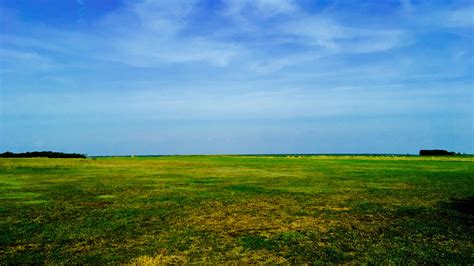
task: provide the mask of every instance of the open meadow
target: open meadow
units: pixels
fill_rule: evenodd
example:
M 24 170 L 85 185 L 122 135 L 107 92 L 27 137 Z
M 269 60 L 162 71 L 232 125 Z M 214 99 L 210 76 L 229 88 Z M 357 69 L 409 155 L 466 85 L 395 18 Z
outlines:
M 474 157 L 357 156 L 164 156 L 159 157 L 64 159 L 0 159 L 0 264 L 39 263 L 54 264 L 115 263 L 150 264 L 169 263 L 271 263 L 294 264 L 327 262 L 332 263 L 451 263 L 474 264 Z

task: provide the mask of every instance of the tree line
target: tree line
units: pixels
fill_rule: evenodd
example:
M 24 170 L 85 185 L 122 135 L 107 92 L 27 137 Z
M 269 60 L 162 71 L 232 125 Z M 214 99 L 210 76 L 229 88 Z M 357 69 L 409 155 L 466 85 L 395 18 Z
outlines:
M 20 153 L 13 153 L 8 151 L 0 154 L 0 158 L 32 158 L 37 157 L 58 158 L 86 158 L 86 154 L 70 153 L 55 152 L 49 151 L 39 151 Z

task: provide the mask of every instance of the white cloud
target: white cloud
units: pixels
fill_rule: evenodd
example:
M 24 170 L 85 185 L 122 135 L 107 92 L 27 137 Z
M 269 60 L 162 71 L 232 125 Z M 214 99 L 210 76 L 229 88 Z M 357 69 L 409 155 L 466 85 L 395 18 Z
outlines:
M 412 3 L 411 0 L 400 0 L 400 2 L 402 6 L 402 10 L 405 12 L 409 12 L 413 11 L 413 7 L 414 8 Z
M 471 6 L 471 7 L 453 10 L 453 11 L 444 12 L 441 14 L 441 18 L 440 22 L 449 27 L 461 27 L 473 29 L 474 27 L 474 6 Z
M 474 6 L 470 5 L 461 7 L 447 7 L 441 8 L 424 3 L 419 5 L 410 4 L 408 9 L 404 8 L 402 13 L 404 20 L 403 22 L 410 26 L 412 30 L 417 30 L 426 31 L 435 29 L 436 30 L 441 29 L 456 33 L 459 30 L 474 30 Z
M 153 66 L 170 63 L 202 62 L 206 62 L 211 65 L 219 66 L 223 66 L 227 65 L 231 57 L 235 56 L 239 49 L 236 45 L 198 36 L 185 36 L 181 33 L 186 29 L 192 12 L 195 7 L 196 1 L 180 1 L 146 1 L 130 6 L 129 12 L 136 16 L 141 23 L 129 26 L 125 25 L 120 32 L 112 35 L 112 50 L 114 53 L 109 54 L 109 60 L 119 61 L 123 63 L 135 66 Z M 112 23 L 119 25 L 121 20 L 121 16 L 117 16 Z M 122 16 L 127 16 L 130 14 L 126 14 Z
M 255 13 L 261 16 L 266 17 L 271 17 L 277 15 L 291 14 L 297 12 L 299 9 L 297 5 L 293 1 L 289 0 L 226 0 L 225 3 L 226 8 L 225 11 L 226 15 L 234 16 L 238 16 L 250 13 Z
M 145 32 L 131 36 L 129 40 L 118 41 L 114 46 L 118 54 L 112 54 L 110 60 L 114 60 L 134 66 L 151 67 L 168 63 L 206 62 L 211 65 L 218 66 L 226 66 L 229 62 L 231 57 L 237 54 L 238 47 L 231 45 L 198 38 L 194 38 L 185 40 L 171 39 L 162 40 L 158 38 L 156 39 Z
M 10 49 L 0 48 L 0 63 L 5 64 L 7 67 L 3 70 L 6 72 L 27 72 L 33 68 L 37 71 L 50 71 L 59 69 L 61 65 L 60 63 L 56 62 L 48 57 L 36 52 L 27 51 L 18 49 Z
M 389 50 L 404 44 L 406 39 L 406 34 L 401 30 L 386 29 L 382 30 L 378 29 L 358 28 L 344 26 L 337 23 L 331 19 L 319 17 L 308 17 L 291 21 L 282 25 L 280 31 L 294 37 L 299 42 L 303 45 L 312 46 L 317 46 L 325 48 L 333 52 L 340 53 L 362 53 L 379 52 Z
M 197 1 L 190 0 L 188 1 L 183 0 L 167 1 L 154 1 L 146 0 L 148 1 L 139 2 L 129 8 L 140 19 L 141 25 L 144 29 L 150 30 L 161 36 L 173 35 L 180 31 L 185 25 L 187 16 L 189 16 L 195 6 Z

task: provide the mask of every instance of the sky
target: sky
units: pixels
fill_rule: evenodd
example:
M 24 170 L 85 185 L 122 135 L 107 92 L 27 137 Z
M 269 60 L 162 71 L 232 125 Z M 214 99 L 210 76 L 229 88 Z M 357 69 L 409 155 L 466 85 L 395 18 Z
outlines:
M 421 149 L 442 149 L 474 154 L 474 1 L 356 0 L 43 0 L 0 0 L 0 151 L 19 152 L 41 150 L 84 153 L 90 155 L 303 153 L 417 153 Z

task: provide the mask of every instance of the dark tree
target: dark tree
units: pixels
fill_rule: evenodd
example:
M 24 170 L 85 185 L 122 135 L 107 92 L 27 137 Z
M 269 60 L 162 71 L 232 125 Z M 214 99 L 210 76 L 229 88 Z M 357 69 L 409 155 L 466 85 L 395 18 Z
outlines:
M 420 150 L 419 155 L 422 156 L 443 156 L 456 155 L 456 153 L 455 152 L 451 152 L 444 150 Z

